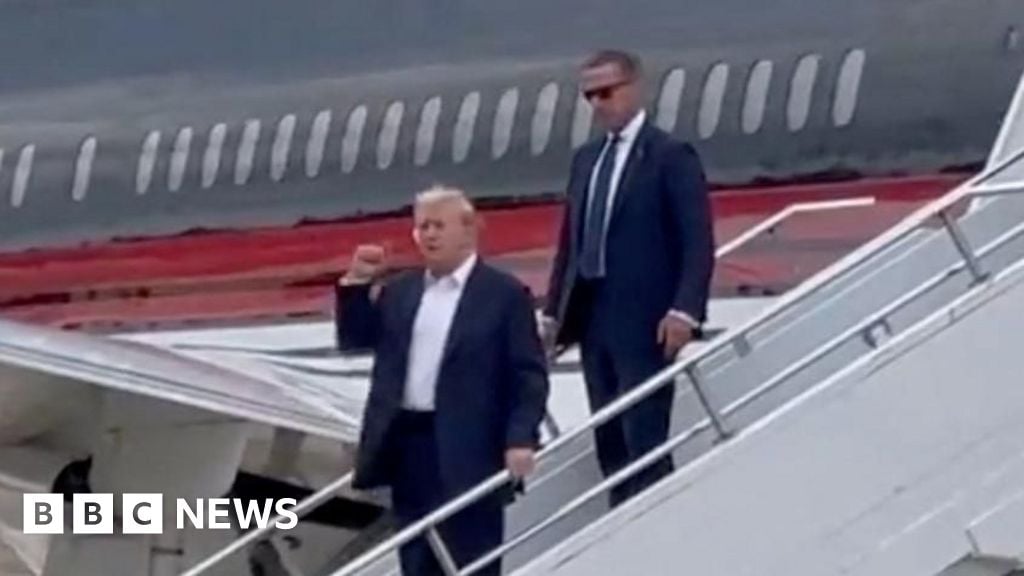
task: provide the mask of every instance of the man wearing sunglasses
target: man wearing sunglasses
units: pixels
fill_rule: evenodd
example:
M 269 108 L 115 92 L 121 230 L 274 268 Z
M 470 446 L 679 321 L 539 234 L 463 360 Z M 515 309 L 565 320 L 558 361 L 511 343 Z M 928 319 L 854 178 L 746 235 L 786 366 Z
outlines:
M 633 54 L 608 49 L 588 58 L 581 70 L 581 89 L 604 133 L 578 151 L 572 160 L 565 213 L 540 330 L 549 347 L 579 343 L 591 410 L 597 411 L 664 368 L 699 331 L 704 320 L 714 260 L 712 219 L 701 160 L 693 148 L 652 125 L 644 112 L 641 64 Z M 603 472 L 607 477 L 667 440 L 674 392 L 669 384 L 621 416 L 596 429 L 597 454 Z M 611 505 L 616 506 L 674 470 L 670 455 L 657 461 L 611 491 Z

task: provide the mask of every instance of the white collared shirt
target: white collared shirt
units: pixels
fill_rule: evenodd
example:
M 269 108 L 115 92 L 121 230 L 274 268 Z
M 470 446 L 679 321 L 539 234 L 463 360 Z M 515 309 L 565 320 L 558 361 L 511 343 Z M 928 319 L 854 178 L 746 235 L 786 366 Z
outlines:
M 473 254 L 449 275 L 438 278 L 433 277 L 428 271 L 425 275 L 424 289 L 412 329 L 406 378 L 403 397 L 403 407 L 410 410 L 431 411 L 435 409 L 435 393 L 443 355 L 457 308 L 469 276 L 477 261 L 477 256 Z
M 626 163 L 633 146 L 646 119 L 646 111 L 641 109 L 625 127 L 619 132 L 620 140 L 616 150 L 605 215 L 605 231 L 612 214 L 612 209 Z M 594 195 L 594 189 L 599 169 L 608 150 L 611 134 L 606 139 L 601 152 L 592 169 L 588 186 L 587 203 L 588 214 L 592 207 L 591 201 Z

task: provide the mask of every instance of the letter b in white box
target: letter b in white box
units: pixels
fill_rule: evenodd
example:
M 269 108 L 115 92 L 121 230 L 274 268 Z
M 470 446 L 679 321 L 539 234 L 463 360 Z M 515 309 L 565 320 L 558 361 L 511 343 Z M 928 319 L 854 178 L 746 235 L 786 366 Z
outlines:
M 62 494 L 31 494 L 25 493 L 23 497 L 23 534 L 62 534 L 64 530 L 64 503 Z
M 78 534 L 114 534 L 114 520 L 115 510 L 113 500 L 113 494 L 74 494 L 73 503 L 73 533 Z
M 163 529 L 163 497 L 159 494 L 133 494 L 125 493 L 122 498 L 123 534 L 161 534 Z

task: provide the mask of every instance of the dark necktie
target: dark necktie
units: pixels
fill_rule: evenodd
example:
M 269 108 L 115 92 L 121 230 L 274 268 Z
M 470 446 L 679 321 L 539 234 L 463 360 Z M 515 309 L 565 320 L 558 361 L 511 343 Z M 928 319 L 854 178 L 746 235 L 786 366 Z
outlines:
M 610 138 L 605 150 L 601 158 L 589 205 L 589 211 L 586 219 L 580 265 L 580 274 L 587 279 L 601 278 L 604 274 L 604 257 L 603 259 L 606 219 L 612 177 L 617 151 L 617 147 L 622 138 L 617 134 L 613 134 Z

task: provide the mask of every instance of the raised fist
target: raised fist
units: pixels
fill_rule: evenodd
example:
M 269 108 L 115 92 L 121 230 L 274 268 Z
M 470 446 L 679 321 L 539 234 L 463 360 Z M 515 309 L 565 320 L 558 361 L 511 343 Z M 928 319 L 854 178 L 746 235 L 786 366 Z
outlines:
M 382 275 L 386 267 L 386 251 L 381 245 L 359 245 L 353 255 L 349 270 L 345 277 L 347 281 L 366 283 L 375 281 Z

